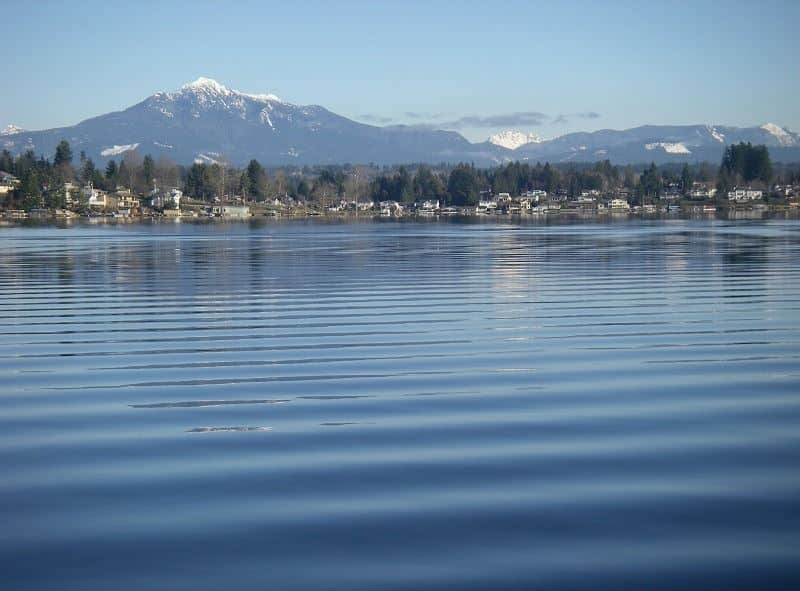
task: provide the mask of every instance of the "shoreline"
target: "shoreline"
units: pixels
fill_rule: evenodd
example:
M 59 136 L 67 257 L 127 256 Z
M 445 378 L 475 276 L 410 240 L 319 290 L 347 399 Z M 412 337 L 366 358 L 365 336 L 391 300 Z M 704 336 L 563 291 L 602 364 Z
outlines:
M 781 207 L 777 208 L 764 207 L 755 209 L 733 208 L 709 211 L 645 212 L 604 212 L 556 211 L 544 213 L 515 213 L 511 214 L 463 212 L 442 214 L 436 213 L 407 213 L 389 216 L 373 213 L 332 212 L 311 214 L 260 215 L 221 217 L 185 215 L 175 216 L 152 215 L 132 216 L 99 215 L 91 216 L 74 214 L 70 216 L 58 215 L 52 212 L 20 215 L 15 212 L 10 216 L 0 211 L 0 227 L 39 226 L 134 225 L 163 224 L 167 223 L 212 224 L 307 221 L 356 222 L 534 222 L 580 221 L 615 222 L 627 220 L 722 220 L 726 221 L 780 219 L 800 219 L 800 208 Z

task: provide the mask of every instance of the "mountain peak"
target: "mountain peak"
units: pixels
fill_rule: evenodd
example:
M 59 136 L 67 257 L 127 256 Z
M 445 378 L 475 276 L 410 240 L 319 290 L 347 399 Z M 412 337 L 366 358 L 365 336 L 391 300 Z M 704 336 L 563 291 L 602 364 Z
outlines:
M 182 86 L 182 90 L 203 90 L 213 92 L 219 94 L 227 94 L 230 92 L 228 88 L 215 80 L 205 77 L 200 77 L 192 82 Z
M 206 77 L 200 77 L 194 81 L 186 84 L 181 87 L 181 91 L 199 92 L 212 95 L 228 97 L 234 96 L 243 97 L 260 102 L 275 102 L 284 103 L 281 99 L 274 94 L 260 93 L 247 93 L 229 88 L 213 79 Z
M 495 145 L 514 150 L 524 145 L 531 143 L 540 143 L 544 140 L 539 136 L 532 133 L 526 133 L 514 130 L 506 130 L 490 136 L 489 142 Z
M 13 124 L 9 124 L 4 128 L 0 132 L 0 136 L 12 135 L 18 133 L 22 132 L 25 130 Z

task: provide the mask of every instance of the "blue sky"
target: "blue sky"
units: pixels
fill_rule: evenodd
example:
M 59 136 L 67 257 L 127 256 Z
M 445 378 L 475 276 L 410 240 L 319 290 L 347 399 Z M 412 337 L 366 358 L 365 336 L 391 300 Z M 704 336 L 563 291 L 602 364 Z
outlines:
M 335 112 L 364 122 L 426 124 L 456 129 L 474 141 L 501 129 L 512 128 L 552 137 L 571 131 L 632 127 L 637 125 L 709 123 L 748 126 L 771 121 L 800 132 L 800 37 L 796 30 L 800 17 L 800 1 L 565 1 L 561 2 L 469 1 L 205 2 L 92 2 L 2 2 L 5 80 L 0 95 L 0 128 L 11 122 L 30 130 L 73 124 L 85 118 L 130 106 L 158 90 L 172 90 L 202 75 L 242 91 L 273 93 L 291 102 L 320 104 Z

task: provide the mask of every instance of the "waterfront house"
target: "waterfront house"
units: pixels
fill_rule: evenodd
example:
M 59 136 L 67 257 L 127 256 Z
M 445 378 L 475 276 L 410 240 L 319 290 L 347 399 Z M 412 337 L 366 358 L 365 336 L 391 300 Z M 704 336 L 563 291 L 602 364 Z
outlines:
M 617 198 L 613 198 L 609 203 L 608 208 L 613 212 L 626 212 L 630 210 L 630 206 L 627 200 Z
M 518 201 L 520 209 L 523 211 L 531 211 L 533 204 L 533 199 L 528 197 L 520 197 Z
M 155 195 L 151 198 L 151 206 L 155 209 L 163 209 L 170 206 L 174 203 L 175 208 L 180 208 L 181 202 L 183 195 L 182 191 L 176 188 L 173 188 L 166 192 L 166 193 Z
M 12 192 L 20 183 L 19 179 L 15 176 L 11 174 L 4 171 L 0 171 L 0 194 L 6 194 Z
M 497 202 L 493 200 L 489 199 L 481 199 L 476 207 L 475 212 L 478 213 L 482 213 L 486 214 L 491 213 L 495 213 L 497 209 Z
M 548 195 L 547 191 L 543 190 L 535 189 L 537 190 L 530 190 L 525 192 L 524 197 L 529 199 L 536 203 L 538 203 L 547 199 Z
M 93 209 L 100 210 L 114 210 L 117 206 L 117 199 L 109 194 L 105 191 L 96 188 L 89 182 L 82 190 L 83 197 L 85 198 L 88 206 Z
M 742 202 L 758 200 L 762 199 L 763 195 L 763 191 L 748 187 L 746 188 L 736 188 L 733 190 L 728 192 L 728 199 L 731 201 Z
M 404 209 L 402 205 L 396 201 L 392 200 L 388 200 L 379 202 L 380 211 L 382 216 L 388 216 L 398 215 L 396 216 L 402 215 Z
M 424 200 L 419 209 L 424 212 L 433 212 L 439 210 L 440 206 L 440 203 L 438 199 L 431 200 Z
M 682 197 L 681 188 L 675 185 L 669 185 L 660 196 L 660 200 L 673 201 L 678 200 Z
M 226 205 L 219 206 L 219 216 L 226 218 L 234 218 L 241 219 L 250 217 L 251 215 L 249 206 L 241 205 L 232 205 L 228 204 Z
M 125 190 L 121 190 L 116 193 L 115 196 L 117 200 L 117 210 L 128 210 L 129 213 L 139 209 L 140 205 L 140 200 L 129 191 Z
M 716 195 L 717 189 L 711 183 L 703 182 L 694 182 L 689 195 L 691 199 L 711 199 Z

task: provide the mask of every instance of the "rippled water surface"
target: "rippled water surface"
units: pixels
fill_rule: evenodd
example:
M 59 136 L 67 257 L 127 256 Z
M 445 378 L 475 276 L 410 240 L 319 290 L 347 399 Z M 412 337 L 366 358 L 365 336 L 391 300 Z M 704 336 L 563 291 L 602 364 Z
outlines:
M 746 223 L 678 221 L 574 226 L 414 223 L 173 225 L 0 229 L 0 575 L 3 589 L 148 590 L 286 589 L 731 589 L 798 588 L 800 572 L 800 225 L 790 221 Z

